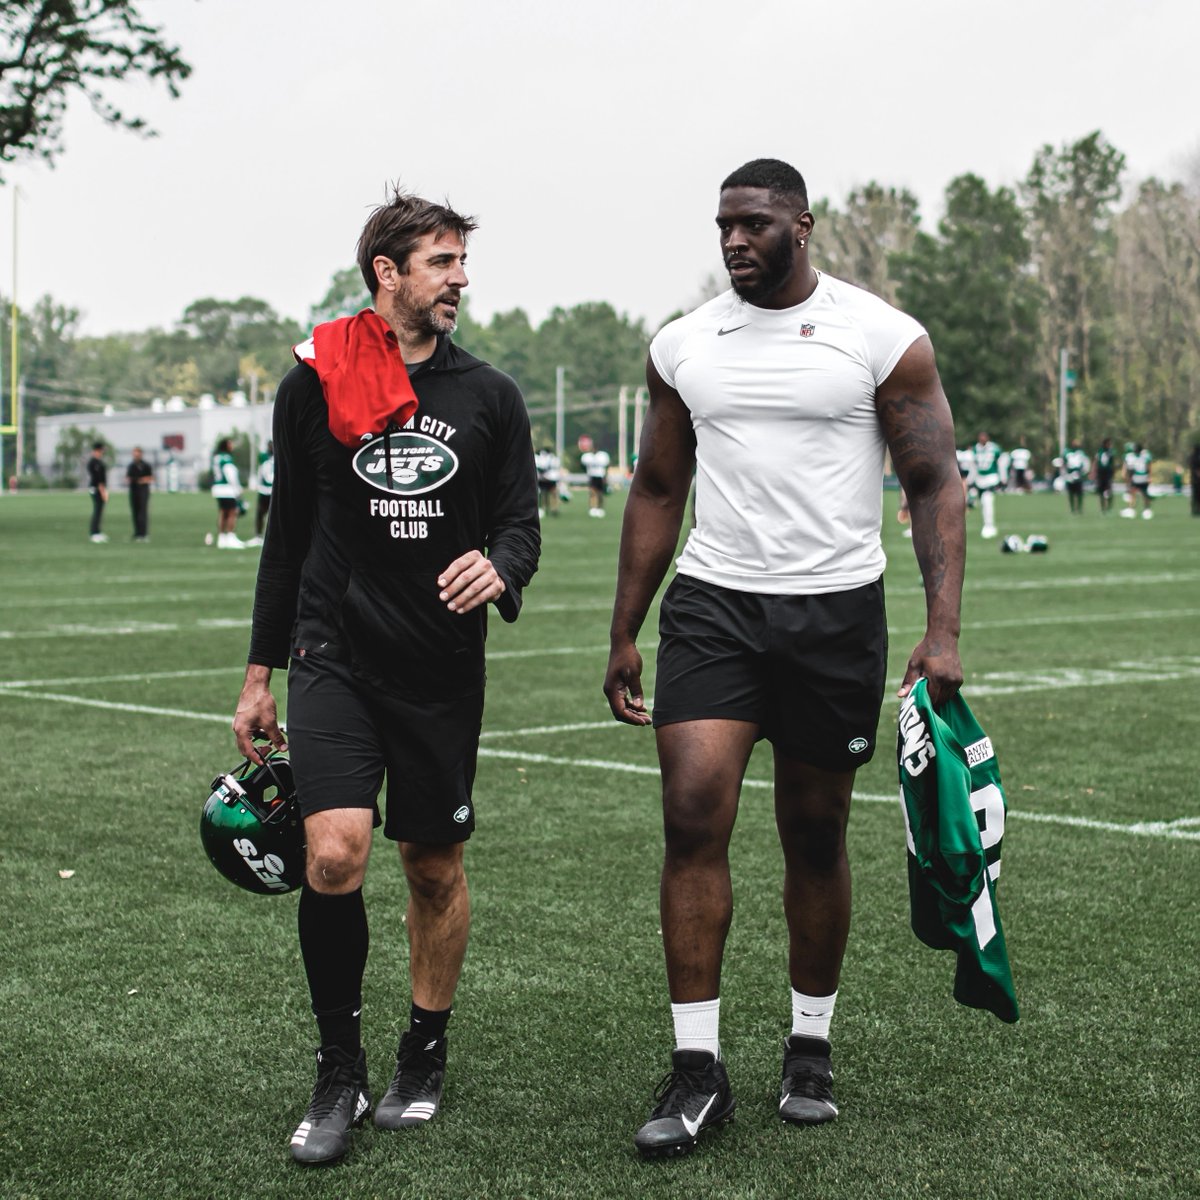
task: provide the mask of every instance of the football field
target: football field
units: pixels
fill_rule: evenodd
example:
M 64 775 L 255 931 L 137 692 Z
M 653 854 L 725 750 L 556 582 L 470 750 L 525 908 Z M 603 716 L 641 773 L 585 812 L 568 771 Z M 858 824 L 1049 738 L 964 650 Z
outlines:
M 838 1121 L 812 1130 L 783 1125 L 776 1114 L 782 1043 L 790 1016 L 779 853 L 770 804 L 770 756 L 761 745 L 749 769 L 732 850 L 735 908 L 723 979 L 722 1043 L 738 1105 L 737 1118 L 683 1160 L 643 1164 L 631 1144 L 669 1060 L 671 1032 L 656 906 L 661 832 L 653 732 L 615 724 L 602 694 L 622 496 L 612 496 L 606 520 L 589 519 L 582 493 L 544 528 L 543 560 L 516 626 L 490 622 L 487 708 L 476 789 L 478 827 L 466 853 L 473 900 L 472 940 L 451 1027 L 444 1109 L 429 1127 L 400 1135 L 361 1129 L 343 1165 L 305 1172 L 289 1162 L 288 1141 L 312 1088 L 314 1030 L 295 937 L 296 896 L 259 897 L 234 888 L 212 869 L 199 846 L 198 816 L 213 776 L 237 764 L 228 723 L 241 681 L 257 555 L 205 547 L 215 508 L 208 496 L 154 495 L 149 544 L 131 544 L 124 496 L 108 505 L 108 545 L 89 544 L 85 494 L 0 496 L 0 713 L 4 765 L 0 809 L 0 1197 L 404 1197 L 464 1200 L 576 1197 L 1200 1197 L 1200 785 L 1200 525 L 1183 497 L 1160 498 L 1153 521 L 1100 518 L 1092 495 L 1081 519 L 1055 494 L 998 498 L 1000 534 L 1045 534 L 1048 554 L 1002 554 L 971 511 L 962 644 L 966 697 L 995 746 L 1010 808 L 998 896 L 1022 1017 L 1013 1027 L 952 1000 L 953 956 L 923 947 L 909 930 L 905 846 L 894 758 L 895 688 L 924 625 L 921 576 L 885 496 L 891 673 L 876 758 L 859 772 L 850 832 L 855 911 L 833 1030 Z M 378 834 L 365 887 L 373 934 L 363 1021 L 373 1091 L 385 1088 L 408 997 L 402 873 L 394 849 Z M 656 615 L 640 639 L 652 695 Z

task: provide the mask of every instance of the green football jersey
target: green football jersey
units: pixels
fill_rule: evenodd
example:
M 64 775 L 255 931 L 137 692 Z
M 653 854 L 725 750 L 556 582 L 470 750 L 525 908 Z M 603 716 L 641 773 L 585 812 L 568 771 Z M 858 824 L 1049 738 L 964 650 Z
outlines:
M 1001 447 L 993 441 L 976 443 L 972 449 L 976 474 L 981 477 L 989 477 L 998 473 L 1000 468 Z
M 1017 1021 L 1019 1014 L 995 893 L 1007 807 L 994 750 L 960 693 L 936 712 L 928 697 L 926 680 L 920 679 L 900 708 L 897 747 L 901 805 L 906 825 L 911 922 L 916 937 L 933 948 L 954 950 L 958 954 L 953 996 L 964 1005 L 987 1009 L 1006 1022 Z

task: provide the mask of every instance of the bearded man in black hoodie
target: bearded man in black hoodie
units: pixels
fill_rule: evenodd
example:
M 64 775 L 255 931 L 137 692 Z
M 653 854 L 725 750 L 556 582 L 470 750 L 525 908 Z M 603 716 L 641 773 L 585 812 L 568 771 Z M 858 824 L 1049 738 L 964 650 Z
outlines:
M 273 432 L 277 475 L 257 581 L 247 672 L 233 724 L 240 752 L 257 760 L 256 737 L 289 751 L 307 839 L 307 878 L 298 904 L 300 943 L 320 1038 L 313 1100 L 290 1141 L 292 1157 L 303 1164 L 340 1159 L 372 1104 L 359 1026 L 369 929 L 361 889 L 375 825 L 397 842 L 408 884 L 411 1008 L 391 1083 L 375 1110 L 374 1123 L 385 1130 L 420 1125 L 438 1112 L 446 1063 L 446 1027 L 467 944 L 470 906 L 462 852 L 476 820 L 472 792 L 482 715 L 487 605 L 512 622 L 540 555 L 536 478 L 526 406 L 513 380 L 452 344 L 473 219 L 396 189 L 364 226 L 356 255 L 374 307 L 316 328 L 277 391 Z M 280 730 L 270 684 L 271 670 L 288 665 L 288 737 Z M 386 774 L 386 823 L 376 799 Z

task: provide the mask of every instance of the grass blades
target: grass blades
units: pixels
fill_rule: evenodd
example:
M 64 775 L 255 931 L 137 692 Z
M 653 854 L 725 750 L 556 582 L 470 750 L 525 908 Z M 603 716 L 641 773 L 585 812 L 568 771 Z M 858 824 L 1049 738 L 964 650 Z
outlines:
M 859 775 L 850 833 L 855 915 L 834 1027 L 837 1122 L 811 1131 L 783 1125 L 774 1113 L 788 1006 L 781 861 L 770 810 L 770 757 L 761 746 L 751 764 L 732 850 L 736 912 L 725 961 L 721 1038 L 738 1104 L 738 1118 L 683 1161 L 640 1163 L 631 1144 L 669 1059 L 670 1028 L 656 904 L 661 832 L 653 733 L 614 724 L 601 694 L 622 502 L 614 495 L 605 520 L 589 519 L 583 495 L 546 523 L 544 560 L 515 627 L 491 622 L 488 700 L 477 787 L 478 829 L 467 850 L 474 909 L 472 941 L 452 1023 L 444 1110 L 430 1126 L 401 1136 L 362 1129 L 344 1165 L 307 1173 L 290 1163 L 286 1145 L 311 1089 L 313 1030 L 295 936 L 295 897 L 259 897 L 234 890 L 204 860 L 197 816 L 213 775 L 236 760 L 228 726 L 244 663 L 256 554 L 204 546 L 215 512 L 207 496 L 154 495 L 149 545 L 128 542 L 123 504 L 109 506 L 107 546 L 88 543 L 86 495 L 0 496 L 0 707 L 5 763 L 0 815 L 0 1079 L 6 1103 L 0 1142 L 0 1195 L 7 1197 L 665 1197 L 1175 1197 L 1200 1194 L 1197 1131 L 1200 807 L 1193 762 L 1200 735 L 1200 526 L 1183 498 L 1162 497 L 1150 522 L 1070 515 L 1060 495 L 1000 496 L 1000 534 L 1045 534 L 1048 554 L 1004 555 L 972 514 L 963 643 L 967 698 L 997 748 L 1010 807 L 999 899 L 1023 1017 L 1013 1028 L 952 1001 L 953 958 L 922 947 L 909 930 L 903 835 L 891 748 L 897 702 L 886 700 L 879 754 Z M 365 889 L 373 929 L 363 1027 L 374 1090 L 384 1089 L 408 1001 L 402 872 L 394 849 L 379 837 Z M 924 620 L 919 572 L 886 496 L 892 694 Z M 653 689 L 654 616 L 641 638 Z

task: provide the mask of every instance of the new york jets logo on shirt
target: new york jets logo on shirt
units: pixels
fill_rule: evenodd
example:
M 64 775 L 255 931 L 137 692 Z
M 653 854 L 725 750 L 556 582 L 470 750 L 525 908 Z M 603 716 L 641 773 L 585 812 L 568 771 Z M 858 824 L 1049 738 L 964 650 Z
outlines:
M 352 466 L 361 479 L 377 489 L 394 494 L 416 495 L 436 489 L 454 475 L 459 465 L 457 456 L 443 441 L 427 434 L 404 431 L 376 437 L 355 454 Z

